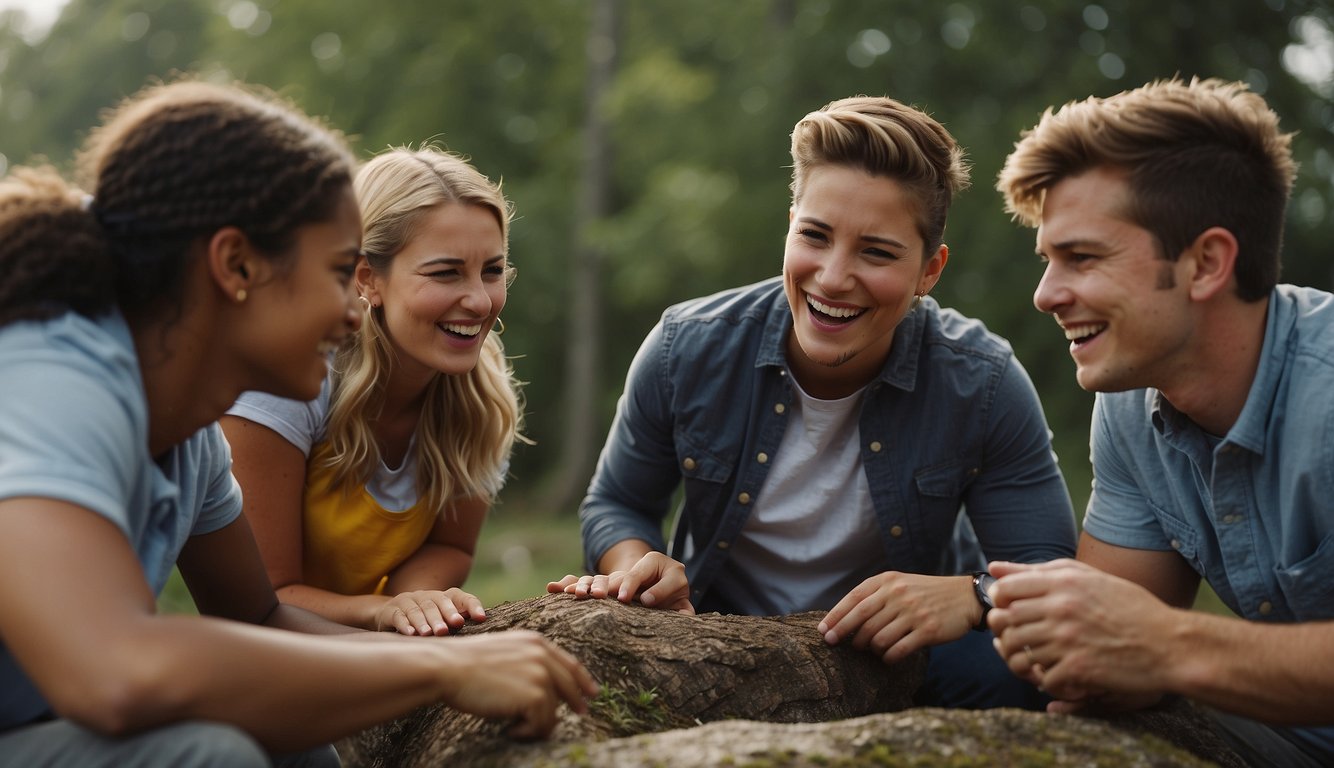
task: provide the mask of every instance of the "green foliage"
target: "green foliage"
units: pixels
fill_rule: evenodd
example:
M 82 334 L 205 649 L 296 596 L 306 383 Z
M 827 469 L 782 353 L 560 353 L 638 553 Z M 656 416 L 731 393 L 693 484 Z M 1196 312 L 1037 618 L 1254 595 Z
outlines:
M 1334 82 L 1303 83 L 1284 68 L 1305 42 L 1329 34 L 1334 12 L 1311 0 L 1271 0 L 1203 5 L 1185 0 L 1102 0 L 1098 3 L 899 0 L 681 0 L 620 4 L 615 76 L 600 108 L 612 125 L 607 148 L 613 185 L 609 215 L 585 235 L 605 256 L 599 389 L 591 393 L 605 427 L 637 344 L 667 304 L 778 273 L 788 202 L 787 136 L 798 117 L 832 99 L 856 93 L 887 94 L 931 111 L 969 148 L 975 185 L 958 200 L 946 235 L 953 255 L 936 296 L 1010 339 L 1042 396 L 1076 506 L 1082 508 L 1089 486 L 1087 426 L 1091 397 L 1077 388 L 1063 337 L 1028 301 L 1040 273 L 1031 233 L 1007 220 L 992 184 L 1013 141 L 1048 105 L 1110 93 L 1173 74 L 1244 79 L 1264 94 L 1293 131 L 1301 167 L 1288 233 L 1285 280 L 1330 288 L 1334 275 L 1322 251 L 1333 235 L 1334 159 L 1330 152 Z M 507 346 L 528 383 L 529 431 L 539 444 L 518 452 L 508 496 L 528 496 L 558 462 L 565 417 L 561 373 L 568 357 L 569 289 L 579 177 L 590 3 L 583 0 L 399 0 L 370 9 L 306 0 L 72 0 L 48 37 L 34 45 L 0 27 L 0 166 L 46 155 L 64 165 L 98 112 L 153 78 L 184 70 L 269 85 L 346 130 L 363 157 L 391 145 L 434 140 L 469 156 L 484 173 L 501 178 L 517 209 L 511 252 L 519 273 L 505 313 Z

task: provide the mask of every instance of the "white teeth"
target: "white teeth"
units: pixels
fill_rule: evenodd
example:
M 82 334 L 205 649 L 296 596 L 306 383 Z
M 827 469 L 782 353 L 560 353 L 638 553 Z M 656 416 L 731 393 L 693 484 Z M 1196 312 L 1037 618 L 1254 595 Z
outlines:
M 1088 323 L 1068 326 L 1062 326 L 1066 339 L 1072 341 L 1092 336 L 1100 332 L 1106 328 L 1106 324 L 1100 323 Z
M 446 323 L 441 325 L 447 331 L 466 336 L 474 336 L 481 332 L 482 324 L 466 325 L 454 323 Z
M 825 304 L 808 295 L 807 300 L 810 306 L 821 313 L 837 318 L 847 318 L 856 316 L 864 312 L 865 309 L 845 307 L 833 307 Z

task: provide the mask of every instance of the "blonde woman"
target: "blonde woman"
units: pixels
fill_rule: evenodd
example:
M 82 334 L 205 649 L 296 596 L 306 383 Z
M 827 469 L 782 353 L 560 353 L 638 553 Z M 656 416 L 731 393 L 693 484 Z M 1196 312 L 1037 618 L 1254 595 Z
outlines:
M 485 615 L 480 600 L 458 588 L 468 576 L 481 525 L 503 482 L 512 445 L 521 432 L 521 407 L 518 386 L 493 327 L 499 322 L 512 272 L 507 260 L 509 206 L 498 187 L 457 155 L 428 147 L 394 149 L 371 160 L 358 174 L 354 184 L 363 220 L 363 253 L 355 268 L 355 289 L 364 314 L 360 331 L 341 348 L 319 398 L 305 403 L 246 392 L 222 421 L 235 455 L 234 473 L 244 489 L 245 511 L 280 599 L 342 623 L 411 635 L 443 635 Z

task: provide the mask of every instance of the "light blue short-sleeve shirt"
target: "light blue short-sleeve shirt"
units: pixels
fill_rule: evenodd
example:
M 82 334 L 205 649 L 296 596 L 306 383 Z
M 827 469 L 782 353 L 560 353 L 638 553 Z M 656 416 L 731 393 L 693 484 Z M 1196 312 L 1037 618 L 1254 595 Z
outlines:
M 1091 437 L 1095 481 L 1083 528 L 1096 539 L 1121 547 L 1179 552 L 1235 613 L 1248 619 L 1275 623 L 1334 620 L 1334 398 L 1334 294 L 1282 284 L 1272 291 L 1260 361 L 1247 401 L 1235 425 L 1222 437 L 1209 436 L 1153 389 L 1097 395 Z M 1334 728 L 1296 730 L 1309 742 L 1334 755 Z
M 220 530 L 241 514 L 241 494 L 230 472 L 231 455 L 216 423 L 200 430 L 156 461 L 149 454 L 147 405 L 131 335 L 122 317 L 116 312 L 95 321 L 70 313 L 46 322 L 19 322 L 0 329 L 0 456 L 0 500 L 18 497 L 42 497 L 76 504 L 111 521 L 124 534 L 142 566 L 147 583 L 156 595 L 164 586 L 188 537 Z M 48 708 L 4 646 L 0 644 L 0 729 L 24 722 L 42 714 Z

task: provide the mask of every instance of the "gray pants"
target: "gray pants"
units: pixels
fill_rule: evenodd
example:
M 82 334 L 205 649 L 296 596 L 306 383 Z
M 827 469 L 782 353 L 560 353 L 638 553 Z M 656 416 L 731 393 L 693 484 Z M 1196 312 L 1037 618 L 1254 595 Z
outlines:
M 0 733 L 0 768 L 16 767 L 75 766 L 82 768 L 148 768 L 160 766 L 187 768 L 268 768 L 273 765 L 288 768 L 337 768 L 341 763 L 332 745 L 282 757 L 272 757 L 248 735 L 235 727 L 207 722 L 183 722 L 148 731 L 122 739 L 111 739 L 64 720 L 53 720 Z

